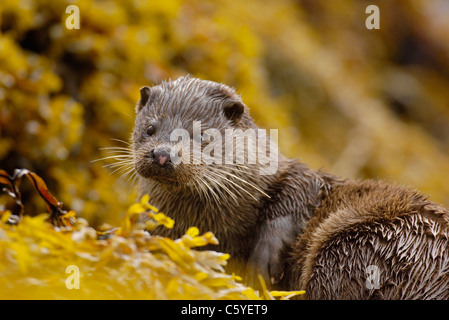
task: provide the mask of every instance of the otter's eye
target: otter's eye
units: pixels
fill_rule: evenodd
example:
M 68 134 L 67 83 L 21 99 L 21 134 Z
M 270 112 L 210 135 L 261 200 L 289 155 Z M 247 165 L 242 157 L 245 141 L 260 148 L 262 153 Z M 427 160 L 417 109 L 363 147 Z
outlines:
M 150 136 L 154 134 L 155 129 L 153 125 L 149 125 L 151 126 L 148 126 L 146 130 L 146 134 Z

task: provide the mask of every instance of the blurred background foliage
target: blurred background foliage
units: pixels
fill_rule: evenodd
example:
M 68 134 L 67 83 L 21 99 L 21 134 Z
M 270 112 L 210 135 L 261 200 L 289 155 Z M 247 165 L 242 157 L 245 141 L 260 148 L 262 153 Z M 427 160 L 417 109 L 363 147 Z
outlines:
M 433 200 L 449 206 L 449 19 L 448 1 L 393 1 L 327 0 L 225 1 L 174 0 L 154 1 L 85 0 L 73 1 L 45 0 L 0 0 L 0 168 L 12 173 L 15 168 L 26 168 L 40 175 L 57 198 L 94 226 L 103 222 L 118 225 L 126 209 L 136 196 L 126 179 L 104 166 L 108 161 L 91 162 L 109 155 L 100 148 L 125 145 L 113 139 L 129 140 L 134 122 L 134 110 L 141 86 L 155 84 L 162 80 L 187 74 L 227 84 L 236 88 L 250 108 L 252 116 L 261 127 L 279 129 L 280 150 L 290 157 L 298 157 L 312 167 L 350 178 L 382 178 L 413 186 L 430 195 Z M 369 30 L 365 28 L 366 6 L 376 4 L 380 9 L 380 30 Z M 81 28 L 69 30 L 65 27 L 66 7 L 75 3 L 80 9 Z M 30 187 L 23 194 L 26 212 L 43 212 L 45 208 Z

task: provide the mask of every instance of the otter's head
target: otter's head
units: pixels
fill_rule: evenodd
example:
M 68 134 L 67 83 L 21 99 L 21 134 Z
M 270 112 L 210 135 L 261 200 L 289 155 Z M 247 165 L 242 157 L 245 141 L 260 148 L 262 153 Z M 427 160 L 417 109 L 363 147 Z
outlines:
M 140 91 L 141 96 L 136 108 L 136 118 L 133 136 L 133 146 L 135 169 L 140 177 L 161 183 L 168 187 L 173 186 L 191 186 L 199 190 L 209 188 L 213 185 L 224 185 L 223 181 L 231 181 L 233 175 L 238 175 L 240 166 L 224 165 L 226 155 L 224 149 L 226 129 L 240 129 L 257 128 L 249 115 L 248 109 L 234 89 L 222 84 L 189 77 L 182 77 L 174 81 L 170 81 L 151 87 L 144 86 Z M 221 157 L 222 164 L 213 160 Z M 204 156 L 203 150 L 207 151 L 209 158 Z M 202 148 L 199 154 L 197 147 Z

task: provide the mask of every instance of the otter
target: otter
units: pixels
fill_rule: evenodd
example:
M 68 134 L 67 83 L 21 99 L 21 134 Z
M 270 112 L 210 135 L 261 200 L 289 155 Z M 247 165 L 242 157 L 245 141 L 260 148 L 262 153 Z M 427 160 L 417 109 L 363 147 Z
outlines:
M 213 231 L 220 245 L 203 248 L 230 253 L 231 257 L 227 270 L 241 275 L 252 285 L 258 284 L 257 273 L 272 287 L 281 290 L 305 290 L 308 299 L 449 299 L 449 212 L 412 189 L 383 181 L 344 179 L 328 173 L 312 169 L 298 160 L 288 158 L 276 152 L 277 171 L 265 175 L 258 162 L 250 164 L 247 158 L 240 164 L 200 161 L 179 161 L 195 157 L 192 148 L 185 148 L 186 141 L 173 140 L 172 131 L 182 128 L 192 140 L 204 147 L 212 140 L 203 136 L 210 127 L 223 136 L 228 129 L 260 131 L 251 117 L 248 108 L 234 89 L 224 84 L 186 76 L 150 87 L 141 87 L 132 140 L 133 162 L 137 177 L 139 194 L 150 194 L 152 204 L 176 221 L 173 229 L 156 228 L 154 234 L 175 238 L 182 236 L 189 227 L 196 226 L 202 231 Z M 214 149 L 215 155 L 225 154 L 224 141 L 221 148 Z M 195 134 L 195 121 L 200 122 L 200 131 Z M 247 151 L 254 147 L 247 139 Z

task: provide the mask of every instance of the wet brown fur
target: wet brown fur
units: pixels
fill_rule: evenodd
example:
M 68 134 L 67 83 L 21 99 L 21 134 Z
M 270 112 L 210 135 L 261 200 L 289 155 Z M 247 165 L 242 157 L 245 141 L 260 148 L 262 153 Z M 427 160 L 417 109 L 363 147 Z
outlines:
M 449 215 L 447 210 L 431 202 L 423 195 L 411 189 L 382 181 L 348 181 L 332 183 L 331 191 L 316 210 L 314 216 L 309 222 L 294 249 L 294 277 L 299 277 L 299 287 L 304 288 L 311 299 L 449 299 Z M 368 277 L 367 268 L 371 265 L 378 267 L 379 279 L 379 289 L 365 284 Z
M 449 299 L 449 261 L 448 234 L 449 214 L 447 210 L 433 203 L 416 191 L 382 181 L 358 181 L 344 180 L 322 172 L 313 170 L 298 161 L 280 156 L 279 169 L 276 174 L 269 176 L 256 175 L 254 170 L 244 171 L 231 171 L 261 188 L 269 197 L 253 190 L 256 200 L 244 193 L 239 193 L 238 204 L 225 193 L 221 193 L 219 202 L 209 201 L 199 195 L 198 190 L 188 185 L 192 176 L 204 174 L 209 168 L 200 166 L 177 167 L 175 172 L 153 172 L 139 176 L 140 193 L 150 193 L 152 203 L 176 221 L 174 230 L 158 229 L 156 233 L 175 238 L 180 236 L 191 226 L 198 226 L 202 232 L 213 231 L 221 244 L 210 249 L 231 253 L 231 270 L 243 274 L 248 271 L 246 264 L 262 267 L 268 275 L 280 280 L 275 287 L 284 290 L 306 290 L 309 299 Z M 240 118 L 231 119 L 229 114 L 224 116 L 223 109 L 228 101 L 242 101 L 233 89 L 216 83 L 189 78 L 182 78 L 176 82 L 170 82 L 152 88 L 148 102 L 137 107 L 138 114 L 134 135 L 134 150 L 138 157 L 140 151 L 165 142 L 166 137 L 158 136 L 158 140 L 149 143 L 141 138 L 148 117 L 164 119 L 159 132 L 167 133 L 174 128 L 173 120 L 178 119 L 180 125 L 186 125 L 193 119 L 200 119 L 209 127 L 224 129 L 229 127 L 256 128 L 246 107 Z M 366 284 L 367 268 L 375 264 L 380 272 L 378 289 L 369 289 Z M 173 184 L 159 182 L 151 174 L 169 178 L 177 182 Z M 250 269 L 250 278 L 256 269 Z

